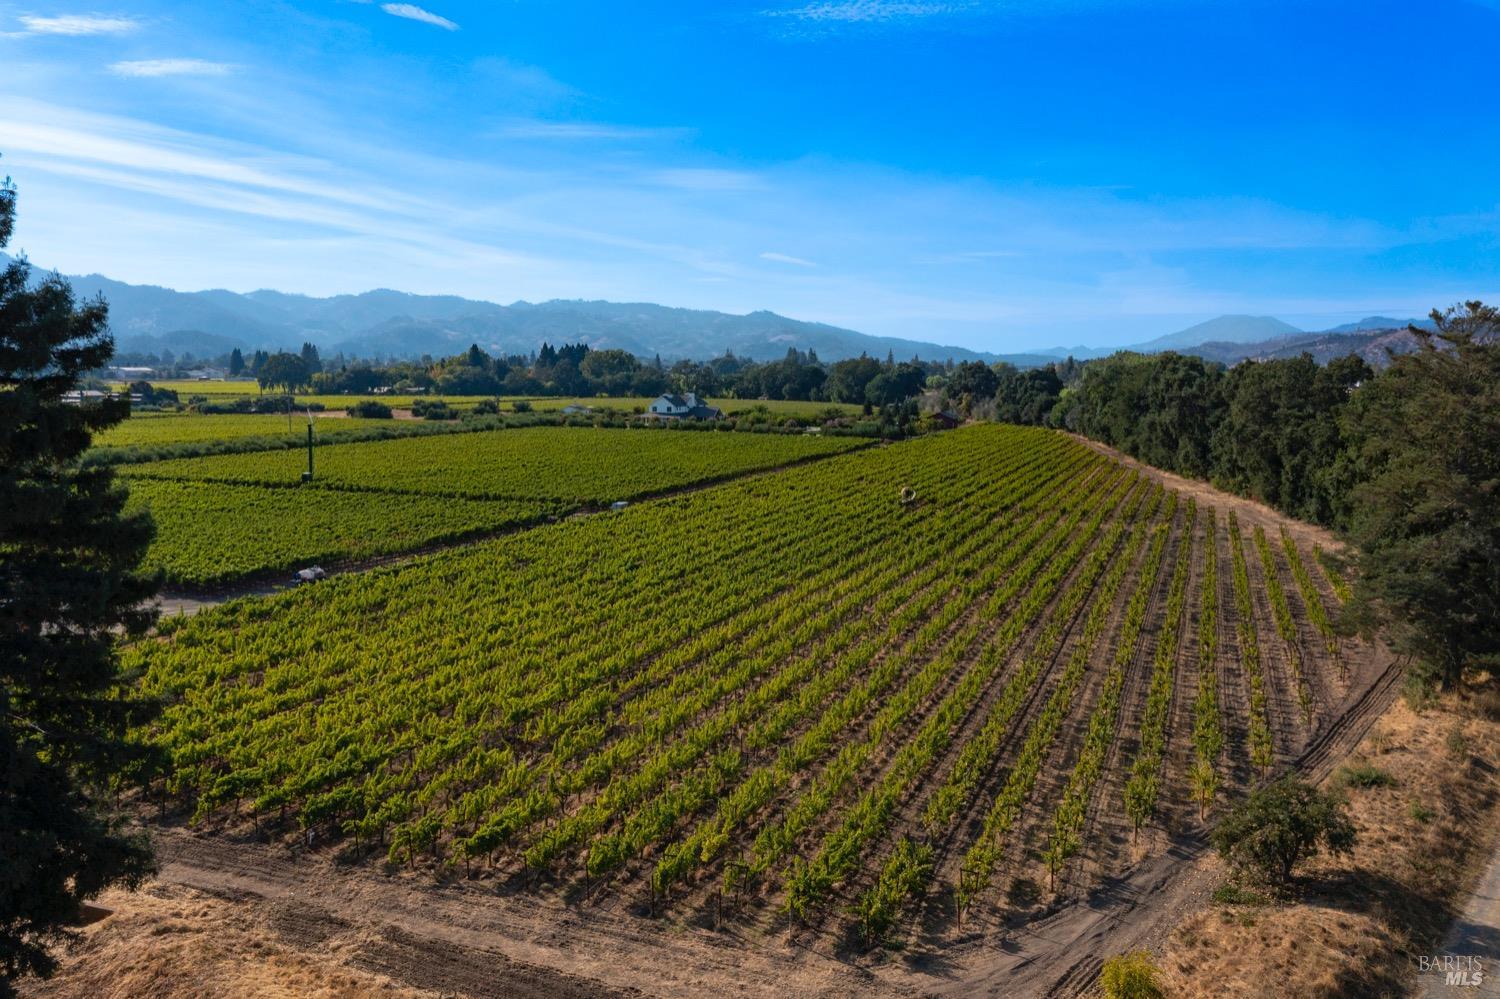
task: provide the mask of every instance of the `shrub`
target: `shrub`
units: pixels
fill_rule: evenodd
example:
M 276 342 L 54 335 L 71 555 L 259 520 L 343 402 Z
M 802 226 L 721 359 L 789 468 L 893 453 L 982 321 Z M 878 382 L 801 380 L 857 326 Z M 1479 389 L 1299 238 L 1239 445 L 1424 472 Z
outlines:
M 1221 905 L 1248 906 L 1261 906 L 1267 904 L 1268 899 L 1260 893 L 1231 883 L 1220 885 L 1211 895 L 1213 903 Z
M 456 420 L 459 416 L 458 411 L 443 400 L 428 400 L 418 399 L 413 402 L 412 411 L 414 415 L 427 420 L 436 421 Z
M 1341 768 L 1335 776 L 1334 783 L 1339 787 L 1371 788 L 1393 786 L 1397 780 L 1388 772 L 1366 761 L 1360 761 Z
M 1449 755 L 1455 759 L 1462 759 L 1467 755 L 1469 746 L 1462 723 L 1458 721 L 1450 730 L 1444 742 Z
M 1413 801 L 1409 807 L 1409 814 L 1412 819 L 1422 824 L 1426 824 L 1432 820 L 1435 816 L 1434 810 L 1419 802 Z
M 498 401 L 494 399 L 483 399 L 474 405 L 471 410 L 471 413 L 479 415 L 489 415 L 498 414 L 500 410 Z
M 512 407 L 514 412 L 519 413 L 528 413 L 532 411 L 532 404 L 524 400 L 519 400 L 514 402 Z
M 1402 696 L 1408 707 L 1419 715 L 1437 704 L 1437 684 L 1435 678 L 1426 672 L 1414 668 L 1407 674 L 1402 687 Z
M 367 419 L 390 419 L 394 417 L 391 408 L 385 404 L 374 400 L 363 400 L 350 406 L 347 411 L 351 417 Z
M 1241 872 L 1273 883 L 1287 883 L 1297 863 L 1316 855 L 1322 847 L 1335 855 L 1350 852 L 1356 839 L 1356 831 L 1345 812 L 1345 803 L 1340 795 L 1326 792 L 1289 776 L 1260 788 L 1231 810 L 1212 832 L 1213 845 L 1230 865 Z
M 1142 950 L 1116 956 L 1105 961 L 1101 974 L 1101 983 L 1104 995 L 1109 999 L 1159 999 L 1165 995 L 1159 983 L 1159 970 L 1154 963 L 1149 952 Z

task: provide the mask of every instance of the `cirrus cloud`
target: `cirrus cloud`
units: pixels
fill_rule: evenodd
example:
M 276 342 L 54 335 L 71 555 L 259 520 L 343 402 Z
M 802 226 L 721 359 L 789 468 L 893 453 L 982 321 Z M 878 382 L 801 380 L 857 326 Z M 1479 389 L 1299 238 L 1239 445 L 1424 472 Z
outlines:
M 807 268 L 814 268 L 818 266 L 815 262 L 806 259 L 768 250 L 758 255 L 760 259 L 772 262 L 792 265 Z
M 918 19 L 957 13 L 971 9 L 972 4 L 960 4 L 919 0 L 821 0 L 796 8 L 766 12 L 772 16 L 791 17 L 799 20 L 819 22 L 885 22 Z
M 384 12 L 393 16 L 412 20 L 442 28 L 449 31 L 455 31 L 459 29 L 459 25 L 451 20 L 411 3 L 384 3 L 380 6 Z
M 229 64 L 186 58 L 165 58 L 161 59 L 119 61 L 111 64 L 108 70 L 118 76 L 136 78 L 148 78 L 172 76 L 225 76 L 233 69 Z
M 25 30 L 20 34 L 43 35 L 80 36 L 129 33 L 139 28 L 139 22 L 126 16 L 72 15 L 41 16 L 27 15 L 19 18 Z

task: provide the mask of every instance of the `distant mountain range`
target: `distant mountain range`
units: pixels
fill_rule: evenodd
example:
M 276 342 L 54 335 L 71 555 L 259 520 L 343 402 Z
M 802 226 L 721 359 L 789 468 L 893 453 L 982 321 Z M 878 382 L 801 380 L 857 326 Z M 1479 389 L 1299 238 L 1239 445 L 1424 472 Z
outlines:
M 996 361 L 1032 368 L 1071 356 L 1082 359 L 1108 355 L 1118 349 L 1152 352 L 1176 350 L 1231 364 L 1243 359 L 1295 356 L 1306 349 L 1321 361 L 1356 351 L 1377 364 L 1385 359 L 1385 348 L 1411 349 L 1415 339 L 1403 332 L 1409 321 L 1378 316 L 1311 333 L 1269 316 L 1226 315 L 1127 348 L 1061 347 L 1022 353 L 998 354 L 901 338 L 874 336 L 830 325 L 796 320 L 766 311 L 738 315 L 649 304 L 559 300 L 506 305 L 454 296 L 415 295 L 386 289 L 322 298 L 264 290 L 244 294 L 221 290 L 182 292 L 158 286 L 125 284 L 96 274 L 69 278 L 80 296 L 103 295 L 110 305 L 111 323 L 120 353 L 171 353 L 209 359 L 235 349 L 298 349 L 304 341 L 315 343 L 323 353 L 386 358 L 452 355 L 475 343 L 494 354 L 529 354 L 543 343 L 584 342 L 597 349 L 621 348 L 641 357 L 706 359 L 726 352 L 761 361 L 780 359 L 791 348 L 814 352 L 826 362 L 855 356 Z
M 452 296 L 418 295 L 386 290 L 321 298 L 264 290 L 243 294 L 221 290 L 181 292 L 158 286 L 132 285 L 95 274 L 68 278 L 80 296 L 103 295 L 108 302 L 118 351 L 160 354 L 163 349 L 204 359 L 239 349 L 298 349 L 304 341 L 315 343 L 322 353 L 391 358 L 452 355 L 475 343 L 493 354 L 530 354 L 544 343 L 584 342 L 597 349 L 621 348 L 641 357 L 706 359 L 726 352 L 761 361 L 782 359 L 790 348 L 815 352 L 822 360 L 893 354 L 899 359 L 1010 361 L 1027 367 L 1051 362 L 1043 355 L 1001 355 L 903 338 L 873 336 L 821 323 L 804 322 L 763 310 L 744 315 L 643 304 L 596 301 L 517 302 L 509 305 Z
M 1358 354 L 1373 367 L 1380 368 L 1387 362 L 1390 354 L 1408 353 L 1417 349 L 1418 339 L 1402 323 L 1399 327 L 1386 326 L 1341 332 L 1342 327 L 1315 333 L 1300 333 L 1257 343 L 1206 343 L 1181 351 L 1230 365 L 1246 360 L 1266 360 L 1292 358 L 1308 352 L 1320 364 L 1351 354 Z M 1430 321 L 1417 324 L 1423 328 L 1431 327 Z

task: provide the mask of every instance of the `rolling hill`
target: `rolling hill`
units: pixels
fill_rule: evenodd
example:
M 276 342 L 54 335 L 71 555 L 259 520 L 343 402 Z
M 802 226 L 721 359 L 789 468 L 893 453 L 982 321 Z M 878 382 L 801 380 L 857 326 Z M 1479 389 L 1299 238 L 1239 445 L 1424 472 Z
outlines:
M 1030 366 L 1049 362 L 1045 355 L 1001 355 L 903 338 L 874 336 L 822 323 L 797 320 L 764 310 L 741 315 L 652 304 L 573 300 L 503 304 L 454 296 L 411 294 L 387 289 L 322 298 L 265 290 L 241 294 L 225 290 L 183 292 L 155 285 L 135 285 L 93 274 L 68 278 L 82 298 L 101 294 L 110 304 L 111 322 L 121 352 L 217 355 L 232 349 L 294 349 L 307 340 L 326 353 L 391 358 L 458 353 L 474 342 L 496 354 L 527 354 L 544 342 L 584 342 L 597 349 L 619 348 L 644 357 L 707 359 L 727 352 L 760 361 L 780 359 L 792 348 L 815 352 L 823 360 L 892 353 L 899 359 L 1005 360 Z

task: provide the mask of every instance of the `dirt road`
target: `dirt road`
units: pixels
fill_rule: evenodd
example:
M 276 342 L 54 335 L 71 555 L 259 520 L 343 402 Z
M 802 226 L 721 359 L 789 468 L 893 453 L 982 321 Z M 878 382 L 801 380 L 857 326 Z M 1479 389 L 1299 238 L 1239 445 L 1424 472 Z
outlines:
M 1449 932 L 1436 956 L 1455 958 L 1451 969 L 1469 976 L 1458 984 L 1448 984 L 1447 974 L 1441 970 L 1418 973 L 1418 996 L 1422 999 L 1456 999 L 1463 996 L 1472 999 L 1500 999 L 1500 851 L 1497 851 L 1459 918 Z M 1477 969 L 1483 980 L 1475 982 L 1474 973 Z

